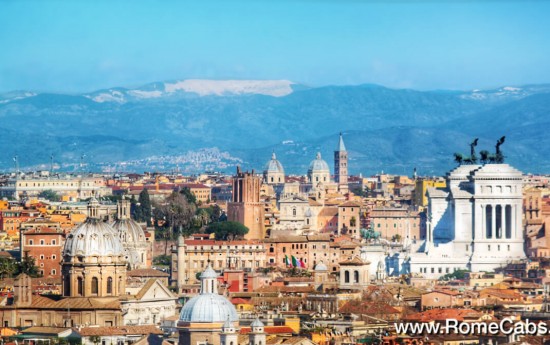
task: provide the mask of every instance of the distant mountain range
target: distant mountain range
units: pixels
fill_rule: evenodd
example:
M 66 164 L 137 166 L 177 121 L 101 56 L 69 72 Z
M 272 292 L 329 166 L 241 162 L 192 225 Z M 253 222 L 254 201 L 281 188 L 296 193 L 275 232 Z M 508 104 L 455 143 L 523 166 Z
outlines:
M 304 173 L 318 150 L 331 166 L 338 133 L 342 130 L 349 153 L 351 173 L 369 175 L 380 171 L 409 175 L 415 166 L 421 175 L 439 175 L 454 167 L 452 152 L 470 153 L 468 145 L 476 136 L 480 138 L 478 150 L 487 149 L 493 151 L 496 140 L 504 134 L 508 138 L 502 148 L 508 162 L 525 172 L 550 173 L 550 84 L 499 88 L 494 90 L 452 91 L 420 91 L 388 88 L 376 85 L 309 87 L 284 80 L 243 81 L 184 80 L 152 83 L 136 89 L 114 88 L 83 94 L 59 94 L 16 91 L 0 95 L 0 169 L 8 170 L 13 168 L 12 156 L 18 155 L 20 167 L 35 168 L 48 167 L 53 153 L 56 168 L 66 170 L 84 169 L 118 171 L 168 170 L 176 168 L 189 172 L 199 172 L 205 169 L 232 171 L 237 163 L 247 169 L 262 170 L 272 151 L 276 152 L 287 173 Z

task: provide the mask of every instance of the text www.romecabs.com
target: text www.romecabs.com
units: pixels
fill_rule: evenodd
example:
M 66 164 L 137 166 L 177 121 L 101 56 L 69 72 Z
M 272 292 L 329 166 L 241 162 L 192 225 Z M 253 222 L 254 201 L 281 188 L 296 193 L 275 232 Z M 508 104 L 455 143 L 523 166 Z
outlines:
M 460 322 L 455 319 L 447 319 L 444 324 L 440 323 L 394 323 L 395 330 L 399 334 L 405 333 L 406 334 L 442 334 L 480 335 L 487 334 L 492 335 L 501 334 L 510 335 L 508 334 L 527 335 L 538 335 L 549 334 L 549 330 L 546 323 L 538 323 L 532 322 L 527 319 L 521 322 L 514 321 L 509 319 L 505 319 L 499 322 Z

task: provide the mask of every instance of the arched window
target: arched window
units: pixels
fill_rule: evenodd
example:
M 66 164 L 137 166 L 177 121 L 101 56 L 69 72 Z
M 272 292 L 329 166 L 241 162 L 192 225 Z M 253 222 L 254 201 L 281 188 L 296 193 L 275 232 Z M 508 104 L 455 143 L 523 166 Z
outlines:
M 293 216 L 296 216 L 296 208 L 293 208 Z
M 345 278 L 344 276 L 345 280 L 344 278 L 345 283 L 349 283 L 350 281 L 350 275 L 349 271 L 346 270 L 345 273 Z
M 107 294 L 112 294 L 112 285 L 113 281 L 112 277 L 108 277 L 107 282 Z
M 80 277 L 78 277 L 77 280 L 77 291 L 78 295 L 83 296 L 84 288 L 84 283 L 82 278 Z
M 94 294 L 98 294 L 98 280 L 95 276 L 94 278 L 93 276 L 91 284 L 91 293 Z
M 45 241 L 44 240 L 40 240 L 40 245 L 44 245 L 45 243 Z
M 56 270 L 54 269 L 51 270 L 51 275 L 56 275 Z
M 54 245 L 56 245 L 56 240 L 54 240 L 56 239 L 52 240 L 51 244 Z
M 354 283 L 359 283 L 359 271 L 355 270 L 354 273 Z
M 29 245 L 33 245 L 34 241 L 33 243 L 33 240 L 29 240 Z

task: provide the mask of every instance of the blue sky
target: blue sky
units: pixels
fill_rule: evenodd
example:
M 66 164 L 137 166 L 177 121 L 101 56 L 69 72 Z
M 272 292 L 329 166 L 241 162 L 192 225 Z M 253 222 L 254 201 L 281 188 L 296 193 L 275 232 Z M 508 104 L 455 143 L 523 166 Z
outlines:
M 372 83 L 399 88 L 432 89 L 466 89 L 550 82 L 550 1 L 394 1 L 325 0 L 173 1 L 48 1 L 2 0 L 0 4 L 0 91 L 21 90 L 64 92 L 84 92 L 115 86 L 135 87 L 153 81 L 193 78 L 224 79 L 287 79 L 312 86 Z

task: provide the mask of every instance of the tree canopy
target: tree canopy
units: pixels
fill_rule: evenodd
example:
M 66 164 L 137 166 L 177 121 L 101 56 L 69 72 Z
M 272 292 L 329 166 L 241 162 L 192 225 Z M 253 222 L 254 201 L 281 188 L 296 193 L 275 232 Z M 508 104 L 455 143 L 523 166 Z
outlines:
M 224 222 L 219 222 L 210 224 L 206 229 L 206 233 L 214 233 L 216 240 L 230 240 L 244 237 L 249 231 L 247 227 L 238 222 L 226 221 Z
M 53 202 L 57 202 L 61 201 L 61 198 L 57 193 L 50 189 L 46 190 L 45 190 L 39 193 L 39 197 Z
M 135 205 L 133 214 L 136 221 L 142 222 L 146 222 L 149 227 L 153 223 L 151 222 L 152 216 L 152 208 L 149 194 L 147 189 L 143 189 L 139 195 L 138 203 Z

